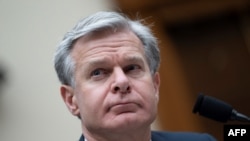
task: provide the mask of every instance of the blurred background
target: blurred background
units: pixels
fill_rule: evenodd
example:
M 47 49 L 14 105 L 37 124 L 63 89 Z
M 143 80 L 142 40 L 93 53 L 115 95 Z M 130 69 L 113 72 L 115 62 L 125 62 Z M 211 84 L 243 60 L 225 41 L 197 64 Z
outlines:
M 157 120 L 153 125 L 154 130 L 186 131 L 207 132 L 216 137 L 219 141 L 223 141 L 223 125 L 229 123 L 221 123 L 193 114 L 192 109 L 199 93 L 216 97 L 229 103 L 240 112 L 250 116 L 250 74 L 250 0 L 140 0 L 136 1 L 124 0 L 75 0 L 71 1 L 61 0 L 51 0 L 37 1 L 27 0 L 23 1 L 11 0 L 0 0 L 0 120 L 0 141 L 23 140 L 28 141 L 59 140 L 63 141 L 78 140 L 81 133 L 80 122 L 68 112 L 59 94 L 59 88 L 60 84 L 56 77 L 52 60 L 54 51 L 65 33 L 81 18 L 100 10 L 113 10 L 123 12 L 133 19 L 144 18 L 147 25 L 153 25 L 152 28 L 160 43 L 161 55 L 162 60 L 160 69 L 161 81 L 159 112 Z M 230 122 L 230 124 L 237 124 L 237 122 Z

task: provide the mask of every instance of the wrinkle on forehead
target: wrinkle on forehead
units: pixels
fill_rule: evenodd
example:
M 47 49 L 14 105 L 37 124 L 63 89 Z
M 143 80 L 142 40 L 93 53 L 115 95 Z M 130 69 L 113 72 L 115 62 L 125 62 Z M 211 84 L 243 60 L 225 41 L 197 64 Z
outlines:
M 133 42 L 137 44 L 141 44 L 142 45 L 141 41 L 139 39 L 132 31 L 128 30 L 121 30 L 119 31 L 114 32 L 110 31 L 100 32 L 87 35 L 88 36 L 81 37 L 75 42 L 74 47 L 75 48 L 80 45 L 81 46 L 86 46 L 91 45 L 92 41 L 93 41 L 97 44 L 98 42 L 101 46 L 104 43 L 110 42 L 110 46 L 112 47 L 112 42 L 113 40 L 117 40 L 117 42 L 128 41 L 129 41 Z
M 144 49 L 142 44 L 138 37 L 132 32 L 127 30 L 123 30 L 123 31 L 111 33 L 112 32 L 107 32 L 90 36 L 83 37 L 78 39 L 75 43 L 71 53 L 72 57 L 77 61 L 78 60 L 84 56 L 88 56 L 90 55 L 102 53 L 109 52 L 113 52 L 115 53 L 119 47 L 131 47 L 130 50 L 138 51 L 138 48 L 144 55 Z
M 111 36 L 114 35 L 119 36 L 119 38 L 125 37 L 126 39 L 129 36 L 135 38 L 140 42 L 139 38 L 130 30 L 128 29 L 122 29 L 118 30 L 102 30 L 90 33 L 84 36 L 79 38 L 76 42 L 78 42 L 80 40 L 84 42 L 82 43 L 94 40 L 100 40 L 104 39 L 104 40 L 111 37 L 112 38 Z
M 141 57 L 141 55 L 136 53 L 137 54 L 121 54 L 121 56 L 117 56 L 119 55 L 115 56 L 118 58 L 122 57 L 122 62 L 115 62 L 119 64 L 120 63 L 128 62 L 133 63 L 138 62 L 136 63 L 144 64 L 144 60 L 142 55 Z M 113 61 L 116 61 L 115 57 L 114 59 L 113 56 L 98 56 L 100 57 L 93 58 L 89 61 L 88 62 L 88 66 L 96 66 L 103 65 L 107 64 L 108 61 L 109 63 Z

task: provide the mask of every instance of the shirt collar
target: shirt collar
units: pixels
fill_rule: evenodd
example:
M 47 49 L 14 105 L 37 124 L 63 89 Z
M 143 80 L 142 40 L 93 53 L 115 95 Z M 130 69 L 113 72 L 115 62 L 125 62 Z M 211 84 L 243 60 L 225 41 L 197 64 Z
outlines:
M 86 137 L 84 140 L 85 141 L 87 141 Z M 149 140 L 152 141 L 152 139 Z

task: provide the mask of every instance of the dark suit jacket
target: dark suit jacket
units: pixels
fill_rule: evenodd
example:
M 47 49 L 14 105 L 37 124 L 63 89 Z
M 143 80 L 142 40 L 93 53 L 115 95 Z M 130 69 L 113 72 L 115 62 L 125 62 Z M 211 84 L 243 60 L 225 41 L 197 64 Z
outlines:
M 211 135 L 203 133 L 204 134 L 199 133 L 185 132 L 168 132 L 156 131 L 152 131 L 152 136 L 151 134 L 152 138 L 151 136 L 152 141 L 216 141 L 216 139 L 211 136 Z M 84 136 L 81 136 L 80 140 L 78 141 L 84 141 Z

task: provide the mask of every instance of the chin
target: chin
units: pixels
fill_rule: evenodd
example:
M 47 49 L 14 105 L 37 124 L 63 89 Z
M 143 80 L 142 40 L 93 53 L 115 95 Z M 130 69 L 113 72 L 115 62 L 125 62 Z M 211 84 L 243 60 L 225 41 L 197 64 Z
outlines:
M 136 129 L 141 127 L 150 126 L 153 121 L 154 121 L 155 117 L 146 116 L 138 115 L 138 114 L 124 113 L 125 114 L 118 115 L 115 119 L 110 122 L 111 128 L 115 129 L 116 131 L 121 130 Z

